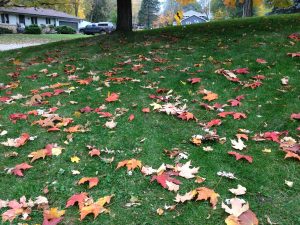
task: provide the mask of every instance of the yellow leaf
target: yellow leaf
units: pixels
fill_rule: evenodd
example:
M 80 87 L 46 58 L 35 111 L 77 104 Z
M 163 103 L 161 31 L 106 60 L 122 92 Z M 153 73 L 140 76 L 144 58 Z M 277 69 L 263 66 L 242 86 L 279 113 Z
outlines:
M 74 157 L 71 157 L 71 162 L 78 163 L 79 163 L 80 159 L 80 158 L 76 156 L 72 156 Z

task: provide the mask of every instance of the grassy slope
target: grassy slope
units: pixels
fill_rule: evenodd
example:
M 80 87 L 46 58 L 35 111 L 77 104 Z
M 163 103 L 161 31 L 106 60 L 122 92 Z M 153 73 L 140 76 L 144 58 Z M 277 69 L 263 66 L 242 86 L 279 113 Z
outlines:
M 34 58 L 41 62 L 45 57 L 45 53 L 58 49 L 62 51 L 60 62 L 49 67 L 43 63 L 29 67 L 20 77 L 21 86 L 12 93 L 30 94 L 30 90 L 59 82 L 66 82 L 67 78 L 63 71 L 64 65 L 70 63 L 84 69 L 75 73 L 82 78 L 88 77 L 87 72 L 91 70 L 100 71 L 100 82 L 95 82 L 88 86 L 72 85 L 81 87 L 70 95 L 66 94 L 50 98 L 50 108 L 60 100 L 59 115 L 74 118 L 74 124 L 84 124 L 89 120 L 92 124 L 90 133 L 74 133 L 74 141 L 68 145 L 62 144 L 66 138 L 66 132 L 50 133 L 37 126 L 30 126 L 31 122 L 38 119 L 32 117 L 27 121 L 18 121 L 15 126 L 7 118 L 11 113 L 20 112 L 24 113 L 36 107 L 24 107 L 19 104 L 1 106 L 0 125 L 10 133 L 5 137 L 0 137 L 0 141 L 19 136 L 21 132 L 28 132 L 33 136 L 38 134 L 38 139 L 18 149 L 19 157 L 13 159 L 3 158 L 4 152 L 15 150 L 1 146 L 0 177 L 0 199 L 14 199 L 25 195 L 32 198 L 43 194 L 42 190 L 47 184 L 50 191 L 48 197 L 52 207 L 64 208 L 67 199 L 74 193 L 86 191 L 86 187 L 75 185 L 76 181 L 83 176 L 95 176 L 97 171 L 100 178 L 100 185 L 88 191 L 95 199 L 104 195 L 115 194 L 109 207 L 111 211 L 111 215 L 101 215 L 95 220 L 90 216 L 80 223 L 77 207 L 69 208 L 63 224 L 222 224 L 227 214 L 220 208 L 220 202 L 233 196 L 227 190 L 240 184 L 247 187 L 248 192 L 244 197 L 263 224 L 267 224 L 265 215 L 269 216 L 273 222 L 286 225 L 299 224 L 300 196 L 299 162 L 295 160 L 283 160 L 284 154 L 275 142 L 246 142 L 248 147 L 245 153 L 254 156 L 253 164 L 235 160 L 226 154 L 231 148 L 229 139 L 233 139 L 239 128 L 249 129 L 254 133 L 276 130 L 289 130 L 291 136 L 296 137 L 296 128 L 300 124 L 289 119 L 291 113 L 300 112 L 299 91 L 300 84 L 299 73 L 299 59 L 287 57 L 286 53 L 299 51 L 299 42 L 292 46 L 287 38 L 290 33 L 300 32 L 300 15 L 220 22 L 182 28 L 173 28 L 148 32 L 139 32 L 126 37 L 115 35 L 41 46 L 3 53 L 0 55 L 1 82 L 7 83 L 12 80 L 5 74 L 15 70 L 13 65 L 7 62 L 9 58 L 16 57 L 27 62 Z M 157 208 L 172 204 L 175 195 L 135 171 L 132 176 L 128 176 L 125 169 L 115 170 L 116 162 L 134 157 L 155 168 L 164 163 L 174 163 L 162 153 L 162 149 L 170 149 L 176 147 L 188 152 L 193 166 L 200 166 L 200 175 L 208 179 L 203 185 L 215 189 L 221 196 L 217 209 L 213 211 L 207 202 L 189 202 L 160 217 L 156 213 Z M 173 89 L 175 95 L 180 95 L 189 100 L 187 104 L 190 111 L 201 121 L 208 121 L 217 117 L 216 112 L 208 112 L 201 108 L 198 103 L 192 103 L 192 99 L 202 100 L 196 93 L 200 85 L 220 95 L 217 102 L 223 103 L 242 94 L 247 96 L 241 107 L 231 109 L 247 113 L 248 119 L 237 121 L 227 117 L 217 129 L 221 137 L 227 137 L 228 142 L 223 145 L 216 143 L 207 144 L 214 148 L 214 152 L 204 152 L 201 147 L 194 146 L 188 142 L 192 135 L 202 133 L 201 128 L 193 121 L 188 122 L 160 113 L 143 114 L 140 110 L 153 102 L 148 98 L 148 94 L 156 94 L 154 90 L 139 87 L 156 81 L 160 82 L 159 87 Z M 118 75 L 140 79 L 142 83 L 111 84 L 110 88 L 103 86 L 104 72 L 117 67 L 116 63 L 131 59 L 137 59 L 140 54 L 148 57 L 159 56 L 170 61 L 164 65 L 152 62 L 142 62 L 149 73 L 145 75 L 130 71 L 131 66 L 126 66 Z M 95 108 L 103 104 L 108 92 L 120 92 L 120 102 L 108 104 L 108 111 L 113 112 L 116 107 L 128 108 L 130 112 L 117 119 L 118 125 L 114 132 L 102 127 L 106 120 L 92 113 L 85 114 L 78 118 L 74 117 L 74 112 L 88 105 Z M 49 143 L 57 143 L 66 147 L 62 155 L 34 162 L 31 170 L 25 172 L 24 179 L 5 174 L 2 169 L 30 160 L 26 156 L 31 152 L 42 148 Z M 251 75 L 262 74 L 267 77 L 262 87 L 254 90 L 240 88 L 214 72 L 219 67 L 231 69 L 242 67 L 249 67 Z M 100 148 L 118 149 L 123 151 L 115 155 L 115 162 L 109 165 L 87 155 L 86 144 L 94 145 Z M 191 85 L 181 83 L 191 76 L 180 70 L 190 66 L 190 73 L 199 69 L 192 66 L 196 63 L 202 63 L 204 72 L 195 75 L 202 78 L 201 84 Z M 53 79 L 44 76 L 33 82 L 24 77 L 33 74 L 44 68 L 48 68 L 50 72 L 58 72 L 61 77 Z M 234 172 L 240 180 L 234 181 L 220 178 L 215 174 L 221 170 Z M 180 194 L 199 186 L 192 180 L 182 180 Z M 277 90 L 281 88 L 280 80 L 284 76 L 290 76 L 290 89 L 284 93 Z M 141 206 L 130 208 L 124 207 L 132 195 L 141 199 Z M 41 223 L 43 213 L 36 211 L 32 213 L 33 223 Z M 210 63 L 209 56 L 221 62 L 231 59 L 232 65 Z M 79 164 L 70 163 L 70 157 L 74 155 L 80 156 L 81 160 Z M 264 58 L 269 62 L 266 66 L 255 62 L 256 58 Z M 294 188 L 288 188 L 284 183 L 284 179 L 294 181 Z M 82 171 L 80 176 L 70 175 L 73 169 Z M 137 117 L 131 122 L 126 121 L 132 112 Z M 265 148 L 269 148 L 273 151 L 268 154 L 261 152 Z M 69 105 L 70 100 L 79 101 L 79 105 Z M 157 66 L 163 68 L 159 73 L 152 70 Z M 142 148 L 140 153 L 133 152 L 134 148 Z M 100 86 L 104 88 L 100 92 L 95 90 Z M 146 138 L 145 143 L 139 143 L 142 138 Z M 6 91 L 1 91 L 0 97 L 4 95 Z M 137 103 L 138 107 L 132 107 L 133 103 Z

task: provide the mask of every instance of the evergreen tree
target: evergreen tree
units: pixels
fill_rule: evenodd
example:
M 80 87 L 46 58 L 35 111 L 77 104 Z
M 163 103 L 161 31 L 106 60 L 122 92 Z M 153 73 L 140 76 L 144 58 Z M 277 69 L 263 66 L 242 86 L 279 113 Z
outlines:
M 154 21 L 158 18 L 157 13 L 158 13 L 160 8 L 160 4 L 158 0 L 143 0 L 142 3 L 141 8 L 139 12 L 138 18 L 139 20 L 139 24 L 145 25 L 147 28 L 151 28 L 153 21 Z
M 87 17 L 91 22 L 97 22 L 110 20 L 113 11 L 116 11 L 116 1 L 108 0 L 93 0 L 92 7 L 92 8 Z

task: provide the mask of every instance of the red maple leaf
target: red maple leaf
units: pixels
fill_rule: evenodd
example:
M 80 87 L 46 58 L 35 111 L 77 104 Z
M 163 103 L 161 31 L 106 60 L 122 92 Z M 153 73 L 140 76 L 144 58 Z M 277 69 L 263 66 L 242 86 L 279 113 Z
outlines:
M 258 80 L 264 80 L 265 78 L 265 76 L 263 75 L 255 75 L 257 76 L 253 76 L 252 78 Z
M 87 106 L 81 109 L 80 110 L 81 113 L 88 113 L 94 110 L 93 109 L 91 107 Z
M 244 159 L 248 161 L 250 163 L 254 162 L 253 161 L 253 158 L 251 156 L 239 154 L 240 153 L 232 151 L 227 153 L 230 155 L 231 155 L 235 156 L 236 160 Z
M 156 175 L 152 176 L 150 183 L 151 181 L 152 183 L 155 179 L 162 187 L 167 188 L 167 186 L 166 181 L 171 182 L 175 184 L 181 184 L 181 182 L 180 181 L 176 179 L 171 177 L 172 176 L 178 176 L 179 174 L 180 173 L 169 171 L 171 172 L 163 172 L 162 174 L 158 175 Z
M 235 69 L 234 72 L 238 74 L 248 74 L 249 73 L 248 69 L 249 70 L 248 68 L 237 68 L 239 69 Z
M 60 223 L 62 221 L 63 217 L 59 217 L 61 218 L 57 218 L 51 219 L 49 220 L 45 218 L 43 221 L 43 224 L 41 225 L 56 225 Z
M 233 106 L 240 106 L 242 104 L 239 100 L 235 99 L 231 99 L 227 101 L 231 104 L 231 106 L 235 107 Z
M 119 96 L 119 95 L 115 93 L 112 93 L 109 95 L 110 96 L 105 99 L 107 102 L 113 102 L 118 100 Z
M 186 80 L 192 84 L 198 83 L 201 82 L 201 78 L 188 78 L 190 79 Z
M 89 150 L 89 155 L 92 156 L 96 156 L 94 155 L 99 156 L 100 156 L 101 153 L 100 150 L 94 148 L 94 150 L 93 148 L 90 152 Z
M 51 97 L 52 95 L 52 93 L 50 92 L 43 92 L 45 93 L 41 93 L 40 96 L 45 97 Z
M 108 117 L 112 117 L 112 114 L 108 112 L 100 112 L 96 113 L 102 116 L 99 116 L 105 118 Z
M 0 97 L 0 102 L 5 102 L 10 100 L 11 98 L 7 96 L 2 96 L 4 97 Z
M 275 131 L 271 132 L 265 132 L 263 136 L 266 140 L 270 140 L 276 142 L 280 143 L 279 142 L 281 141 L 279 139 L 281 135 L 284 135 L 282 134 L 287 135 L 288 133 L 288 131 L 279 132 Z
M 55 96 L 60 95 L 60 94 L 66 92 L 62 89 L 56 89 L 55 88 L 54 93 Z
M 189 121 L 191 119 L 195 119 L 194 115 L 192 113 L 188 112 L 185 112 L 181 113 L 179 116 L 178 114 L 178 118 L 182 118 L 180 119 L 185 120 Z
M 256 62 L 261 64 L 265 64 L 268 62 L 266 60 L 261 58 L 257 58 L 256 61 Z
M 219 116 L 221 116 L 219 117 L 225 118 L 229 115 L 231 115 L 235 113 L 233 112 L 222 112 L 217 115 Z
M 26 163 L 21 163 L 23 164 L 19 164 L 14 167 L 11 171 L 11 173 L 17 176 L 23 177 L 24 175 L 23 176 L 23 171 L 21 170 L 26 170 L 32 168 L 32 166 Z
M 207 123 L 205 127 L 208 128 L 212 127 L 213 126 L 217 126 L 221 125 L 222 121 L 219 119 L 213 119 L 215 120 L 211 120 L 211 121 Z
M 88 197 L 88 193 L 84 192 L 83 192 L 79 194 L 75 194 L 69 198 L 67 202 L 66 207 L 67 208 L 71 206 L 74 206 L 75 203 L 78 203 L 79 207 L 80 208 L 84 206 L 84 203 L 85 201 Z
M 237 112 L 238 113 L 233 113 L 233 118 L 238 120 L 243 118 L 247 118 L 246 114 Z
M 131 114 L 128 119 L 128 121 L 130 121 L 134 120 L 135 117 L 134 114 Z
M 26 114 L 18 113 L 13 113 L 15 114 L 11 114 L 9 117 L 10 120 L 14 123 L 18 122 L 16 121 L 19 120 L 26 120 L 27 119 L 27 115 Z
M 291 114 L 291 117 L 289 118 L 294 119 L 300 120 L 300 113 L 296 114 L 295 113 Z
M 151 112 L 150 111 L 150 108 L 144 108 L 143 107 L 142 112 L 147 113 Z

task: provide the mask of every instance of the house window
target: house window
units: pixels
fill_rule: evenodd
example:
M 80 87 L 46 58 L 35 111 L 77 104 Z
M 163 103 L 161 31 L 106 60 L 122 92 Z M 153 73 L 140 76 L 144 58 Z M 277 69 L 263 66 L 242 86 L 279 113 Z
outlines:
M 7 14 L 1 14 L 1 23 L 5 23 L 9 24 L 9 15 Z
M 51 18 L 46 18 L 46 24 L 51 24 Z
M 37 17 L 31 17 L 31 24 L 37 24 Z

